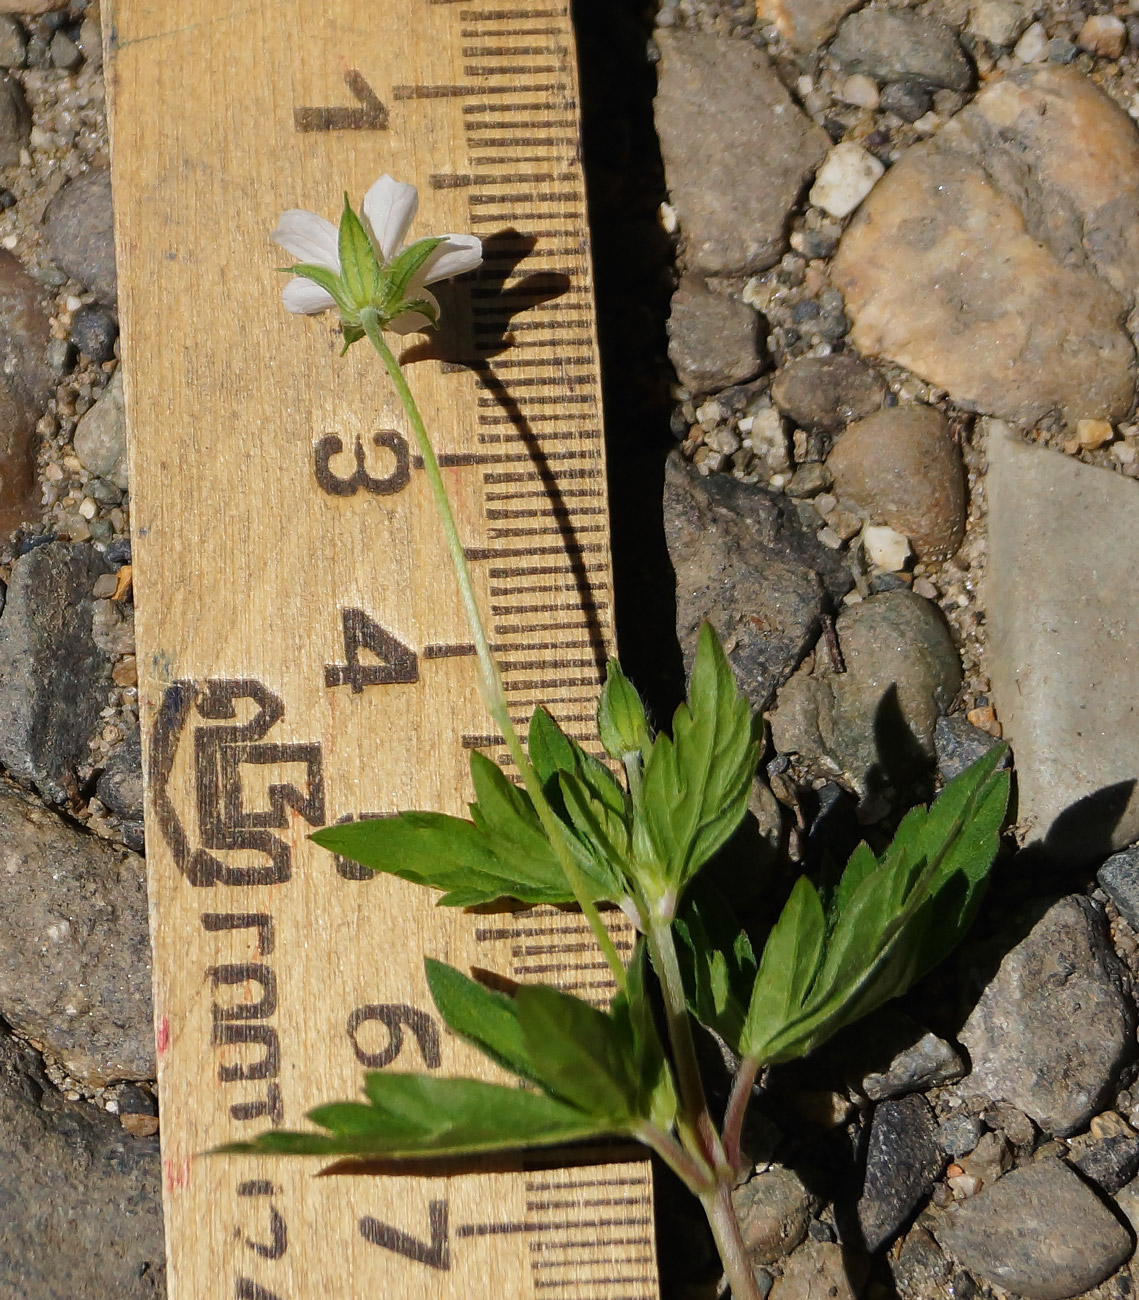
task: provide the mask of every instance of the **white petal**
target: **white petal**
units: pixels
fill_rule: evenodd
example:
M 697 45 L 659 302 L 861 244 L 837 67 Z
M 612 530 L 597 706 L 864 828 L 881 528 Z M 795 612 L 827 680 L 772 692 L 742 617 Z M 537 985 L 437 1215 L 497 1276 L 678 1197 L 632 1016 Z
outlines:
M 328 220 L 306 210 L 292 209 L 282 214 L 277 227 L 271 237 L 288 251 L 303 262 L 321 265 L 339 274 L 338 235 L 337 228 Z
M 308 279 L 298 277 L 289 282 L 284 288 L 282 294 L 283 303 L 290 312 L 301 314 L 315 314 L 336 306 L 335 300 L 325 289 Z
M 366 193 L 362 204 L 364 217 L 385 261 L 389 261 L 399 250 L 418 208 L 418 196 L 416 187 L 410 184 L 398 182 L 385 173 Z
M 482 261 L 482 249 L 481 240 L 473 235 L 450 234 L 443 237 L 445 241 L 436 248 L 427 260 L 417 277 L 421 283 L 428 284 L 462 274 L 479 266 Z
M 434 328 L 429 318 L 423 314 L 412 310 L 401 314 L 391 320 L 387 328 L 401 335 L 419 331 L 426 331 Z

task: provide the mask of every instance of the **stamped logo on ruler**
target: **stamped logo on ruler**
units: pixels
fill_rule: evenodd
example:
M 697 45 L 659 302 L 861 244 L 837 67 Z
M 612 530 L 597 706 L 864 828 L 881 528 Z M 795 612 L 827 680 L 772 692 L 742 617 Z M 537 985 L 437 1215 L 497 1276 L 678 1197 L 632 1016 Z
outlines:
M 572 736 L 593 747 L 593 709 L 611 628 L 604 458 L 577 111 L 574 39 L 566 5 L 446 0 L 221 3 L 115 0 L 109 25 L 116 226 L 132 469 L 140 686 L 147 743 L 147 816 L 171 1300 L 354 1300 L 358 1295 L 552 1297 L 574 1300 L 653 1300 L 657 1293 L 649 1166 L 609 1151 L 542 1166 L 317 1178 L 314 1163 L 201 1157 L 200 1152 L 280 1123 L 296 1128 L 314 1103 L 357 1096 L 364 1068 L 484 1073 L 489 1067 L 442 1029 L 424 984 L 423 955 L 553 983 L 599 1002 L 608 996 L 606 971 L 573 913 L 473 915 L 434 909 L 415 887 L 360 871 L 307 842 L 314 827 L 414 807 L 462 812 L 469 749 L 501 750 L 481 710 L 460 605 L 402 414 L 363 354 L 314 364 L 313 338 L 281 311 L 270 227 L 284 207 L 335 211 L 345 186 L 358 196 L 383 171 L 420 185 L 423 229 L 472 231 L 484 239 L 485 265 L 450 294 L 440 334 L 405 341 L 411 382 L 435 432 L 517 721 L 544 702 Z

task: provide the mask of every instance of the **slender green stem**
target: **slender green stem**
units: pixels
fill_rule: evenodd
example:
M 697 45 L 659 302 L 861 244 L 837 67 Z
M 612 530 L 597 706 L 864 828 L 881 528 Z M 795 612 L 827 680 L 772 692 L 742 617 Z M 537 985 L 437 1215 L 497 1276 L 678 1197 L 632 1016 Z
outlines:
M 731 1195 L 731 1183 L 720 1179 L 714 1191 L 702 1194 L 700 1198 L 713 1233 L 731 1290 L 732 1300 L 761 1300 L 759 1288 L 741 1234 Z
M 480 691 L 491 719 L 498 725 L 568 882 L 621 989 L 626 983 L 625 967 L 589 893 L 586 881 L 574 858 L 561 823 L 551 807 L 511 719 L 500 674 L 487 637 L 466 557 L 442 474 L 418 407 L 398 361 L 387 344 L 375 308 L 364 308 L 360 320 L 368 338 L 386 368 L 410 422 L 436 504 L 480 665 Z
M 667 1027 L 676 1070 L 684 1127 L 695 1135 L 702 1155 L 719 1171 L 729 1169 L 723 1145 L 710 1116 L 697 1057 L 671 925 L 651 911 L 647 939 L 660 980 Z
M 695 1196 L 701 1197 L 712 1193 L 717 1185 L 715 1175 L 707 1163 L 685 1149 L 677 1139 L 655 1125 L 646 1121 L 634 1131 L 634 1135 L 643 1143 L 651 1148 L 677 1175 Z

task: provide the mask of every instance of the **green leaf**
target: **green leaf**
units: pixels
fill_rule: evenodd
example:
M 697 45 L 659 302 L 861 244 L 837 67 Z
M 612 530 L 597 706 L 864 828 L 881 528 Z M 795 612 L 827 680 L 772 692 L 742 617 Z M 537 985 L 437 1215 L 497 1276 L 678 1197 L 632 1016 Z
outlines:
M 737 1053 L 756 975 L 757 963 L 749 937 L 739 926 L 727 902 L 717 890 L 703 880 L 689 894 L 685 908 L 675 923 L 678 956 L 690 1012 L 705 1026 L 714 1030 Z
M 545 708 L 537 707 L 531 716 L 527 740 L 528 755 L 543 785 L 548 785 L 558 772 L 573 772 L 578 769 L 574 743 L 567 737 Z
M 648 754 L 652 744 L 652 734 L 640 696 L 624 674 L 617 660 L 609 659 L 606 680 L 599 699 L 597 718 L 600 738 L 606 750 L 614 760 L 623 762 L 632 754 Z
M 343 1155 L 391 1158 L 446 1156 L 547 1146 L 623 1131 L 548 1096 L 471 1079 L 458 1079 L 383 1071 L 365 1076 L 369 1103 L 337 1103 L 312 1110 L 308 1117 L 329 1131 L 328 1135 L 276 1130 L 261 1134 L 255 1141 L 234 1143 L 217 1149 L 224 1153 Z
M 645 767 L 642 800 L 643 834 L 636 836 L 638 858 L 647 852 L 652 861 L 637 863 L 658 884 L 680 893 L 699 869 L 736 830 L 747 811 L 752 782 L 761 752 L 762 728 L 734 677 L 713 629 L 707 623 L 702 627 L 689 686 L 688 704 L 679 707 L 674 718 L 672 738 L 657 736 Z
M 673 1075 L 661 1042 L 646 985 L 648 964 L 644 937 L 639 937 L 626 972 L 626 986 L 614 997 L 609 1015 L 616 1025 L 618 1034 L 629 1042 L 629 1057 L 634 1063 L 638 1084 L 637 1112 L 664 1131 L 671 1131 L 680 1107 Z
M 533 1081 L 539 1078 L 527 1052 L 513 999 L 505 994 L 487 988 L 448 965 L 428 958 L 425 962 L 428 985 L 439 1012 L 450 1029 L 461 1037 L 473 1043 L 498 1064 L 518 1075 Z
M 516 861 L 506 846 L 499 846 L 472 822 L 440 813 L 408 812 L 389 818 L 366 820 L 326 827 L 310 836 L 323 847 L 378 871 L 446 892 L 439 902 L 447 906 L 476 906 L 511 897 L 528 904 L 561 904 L 574 901 L 561 869 L 551 850 L 546 862 Z
M 550 987 L 525 984 L 517 989 L 515 1004 L 526 1054 L 537 1072 L 541 1086 L 552 1095 L 592 1115 L 622 1127 L 637 1112 L 638 1086 L 630 1039 L 620 1032 L 619 1022 L 580 999 Z
M 801 879 L 765 946 L 741 1045 L 745 1053 L 766 1064 L 804 1055 L 840 1029 L 906 989 L 946 955 L 971 925 L 996 854 L 1008 799 L 1008 773 L 995 771 L 1004 751 L 999 746 L 948 785 L 930 809 L 915 809 L 905 816 L 887 852 L 878 860 L 864 844 L 853 854 L 824 919 L 815 888 Z
M 393 314 L 404 302 L 408 289 L 417 273 L 438 246 L 446 241 L 441 237 L 427 237 L 417 241 L 404 249 L 383 268 L 381 309 L 384 314 Z M 421 306 L 415 310 L 424 310 Z M 433 311 L 424 314 L 433 315 Z
M 345 194 L 344 205 L 338 232 L 338 249 L 343 283 L 352 306 L 359 309 L 373 302 L 380 288 L 380 265 L 368 234 Z

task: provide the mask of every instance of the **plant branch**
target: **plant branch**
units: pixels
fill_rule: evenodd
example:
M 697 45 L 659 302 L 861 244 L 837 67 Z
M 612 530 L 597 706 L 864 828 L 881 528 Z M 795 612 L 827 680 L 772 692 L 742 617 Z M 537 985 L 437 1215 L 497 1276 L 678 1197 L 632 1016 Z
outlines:
M 740 1230 L 731 1195 L 731 1184 L 721 1179 L 713 1191 L 702 1194 L 700 1198 L 712 1230 L 730 1288 L 733 1300 L 761 1300 L 758 1284 Z
M 645 1121 L 641 1126 L 633 1130 L 635 1137 L 655 1152 L 685 1184 L 692 1193 L 699 1197 L 711 1194 L 716 1186 L 715 1174 L 707 1164 L 685 1149 L 677 1139 L 652 1123 Z
M 499 671 L 487 637 L 466 557 L 442 474 L 419 409 L 396 357 L 387 344 L 375 308 L 367 307 L 361 313 L 361 325 L 388 372 L 410 422 L 436 504 L 480 666 L 480 692 L 492 720 L 498 725 L 576 901 L 580 906 L 611 969 L 619 989 L 626 987 L 625 967 L 590 895 L 585 879 L 572 854 L 565 832 L 550 804 L 511 719 Z
M 723 1138 L 726 1156 L 733 1169 L 738 1173 L 742 1167 L 741 1145 L 743 1125 L 753 1086 L 760 1064 L 757 1059 L 745 1055 L 735 1074 L 725 1113 L 723 1129 Z

